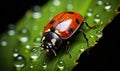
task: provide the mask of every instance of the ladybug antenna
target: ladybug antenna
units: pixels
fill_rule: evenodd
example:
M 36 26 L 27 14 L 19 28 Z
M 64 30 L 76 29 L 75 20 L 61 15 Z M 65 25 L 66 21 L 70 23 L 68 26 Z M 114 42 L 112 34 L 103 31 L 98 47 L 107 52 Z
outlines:
M 57 56 L 57 55 L 54 49 L 51 49 L 55 56 Z

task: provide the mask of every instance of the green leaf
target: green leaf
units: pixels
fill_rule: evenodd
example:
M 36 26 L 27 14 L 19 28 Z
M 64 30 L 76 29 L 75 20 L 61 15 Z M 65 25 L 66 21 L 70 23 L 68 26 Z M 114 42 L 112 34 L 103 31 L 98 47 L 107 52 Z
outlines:
M 102 36 L 102 30 L 115 15 L 117 13 L 117 9 L 120 5 L 120 1 L 118 0 L 114 1 L 116 0 L 83 0 L 52 0 L 42 7 L 36 6 L 31 9 L 33 10 L 28 10 L 25 15 L 21 20 L 19 20 L 15 26 L 11 24 L 8 26 L 10 27 L 8 31 L 8 32 L 2 34 L 0 38 L 0 40 L 1 46 L 0 44 L 1 53 L 5 56 L 1 56 L 5 58 L 7 63 L 4 64 L 9 67 L 9 70 L 13 70 L 20 71 L 18 70 L 25 71 L 67 71 L 71 71 L 73 67 L 77 64 L 76 61 L 83 52 L 87 49 L 95 45 L 97 40 L 99 40 Z M 42 36 L 42 32 L 44 27 L 50 20 L 53 17 L 63 11 L 74 11 L 79 13 L 83 16 L 85 21 L 90 25 L 92 26 L 95 25 L 99 25 L 94 29 L 88 29 L 84 24 L 82 27 L 86 35 L 89 40 L 89 47 L 86 45 L 86 41 L 82 35 L 80 34 L 75 37 L 72 42 L 69 46 L 70 53 L 72 54 L 72 58 L 70 58 L 65 49 L 61 50 L 57 57 L 46 56 L 48 55 L 43 51 L 41 51 L 41 48 L 37 46 L 33 46 L 36 45 L 41 44 L 40 41 Z M 63 48 L 65 47 L 60 47 Z

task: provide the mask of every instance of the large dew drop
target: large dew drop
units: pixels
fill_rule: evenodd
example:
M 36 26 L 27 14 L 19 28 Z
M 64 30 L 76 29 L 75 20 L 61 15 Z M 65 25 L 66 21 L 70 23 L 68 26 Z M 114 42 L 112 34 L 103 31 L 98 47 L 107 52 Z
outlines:
M 26 62 L 25 58 L 21 55 L 17 55 L 19 56 L 14 57 L 14 62 L 13 65 L 17 68 L 15 69 L 20 69 L 24 67 Z
M 57 66 L 60 71 L 63 71 L 65 66 L 65 65 L 64 61 L 60 60 L 59 62 L 58 60 Z
M 6 40 L 2 40 L 1 42 L 0 40 L 0 45 L 3 47 L 7 46 L 8 42 Z
M 28 29 L 25 28 L 23 29 L 19 32 L 19 41 L 23 43 L 28 42 L 30 37 L 30 31 L 29 33 Z
M 94 22 L 96 23 L 100 23 L 101 19 L 100 20 L 100 15 L 98 14 L 96 14 L 94 18 Z
M 34 47 L 30 52 L 30 58 L 35 61 L 40 57 L 41 53 L 41 49 L 38 47 Z
M 106 2 L 104 9 L 107 11 L 111 9 L 112 6 L 111 5 L 109 2 Z
M 42 65 L 43 70 L 46 70 L 47 66 L 48 66 L 46 62 L 43 62 Z

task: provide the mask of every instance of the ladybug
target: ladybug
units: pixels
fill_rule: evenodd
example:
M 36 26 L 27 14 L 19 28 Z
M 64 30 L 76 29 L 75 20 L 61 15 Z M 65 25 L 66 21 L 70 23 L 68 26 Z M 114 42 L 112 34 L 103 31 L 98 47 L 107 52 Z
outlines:
M 77 32 L 82 33 L 85 38 L 87 42 L 88 45 L 88 40 L 85 34 L 81 29 L 81 28 L 84 23 L 90 28 L 92 27 L 90 26 L 85 22 L 84 21 L 83 17 L 78 13 L 76 12 L 61 12 L 61 13 L 52 18 L 49 23 L 45 26 L 43 31 L 42 36 L 41 42 L 42 42 L 41 46 L 43 50 L 44 50 L 48 53 L 53 53 L 55 57 L 56 55 L 57 57 L 57 50 L 59 50 L 59 47 L 60 49 L 62 44 L 66 44 L 66 49 L 69 55 L 71 56 L 71 55 L 68 49 L 67 45 L 71 44 L 70 43 L 69 39 L 70 40 L 74 35 L 76 35 Z

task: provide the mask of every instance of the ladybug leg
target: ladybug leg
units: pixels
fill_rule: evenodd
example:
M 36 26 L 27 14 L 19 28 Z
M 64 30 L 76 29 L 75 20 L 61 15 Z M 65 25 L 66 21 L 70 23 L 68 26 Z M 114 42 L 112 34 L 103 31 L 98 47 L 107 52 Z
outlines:
M 70 43 L 71 42 L 67 41 L 66 50 L 70 57 L 71 59 L 72 56 L 69 50 L 68 46 Z
M 84 21 L 82 22 L 90 29 L 96 28 L 98 25 L 94 25 L 92 26 L 88 25 L 88 23 Z
M 51 49 L 51 50 L 54 54 L 56 57 L 57 55 L 54 49 Z
M 88 46 L 89 46 L 89 42 L 87 41 L 89 41 L 87 37 L 86 36 L 86 35 L 83 30 L 80 29 L 79 31 L 82 33 L 86 41 L 87 45 Z

